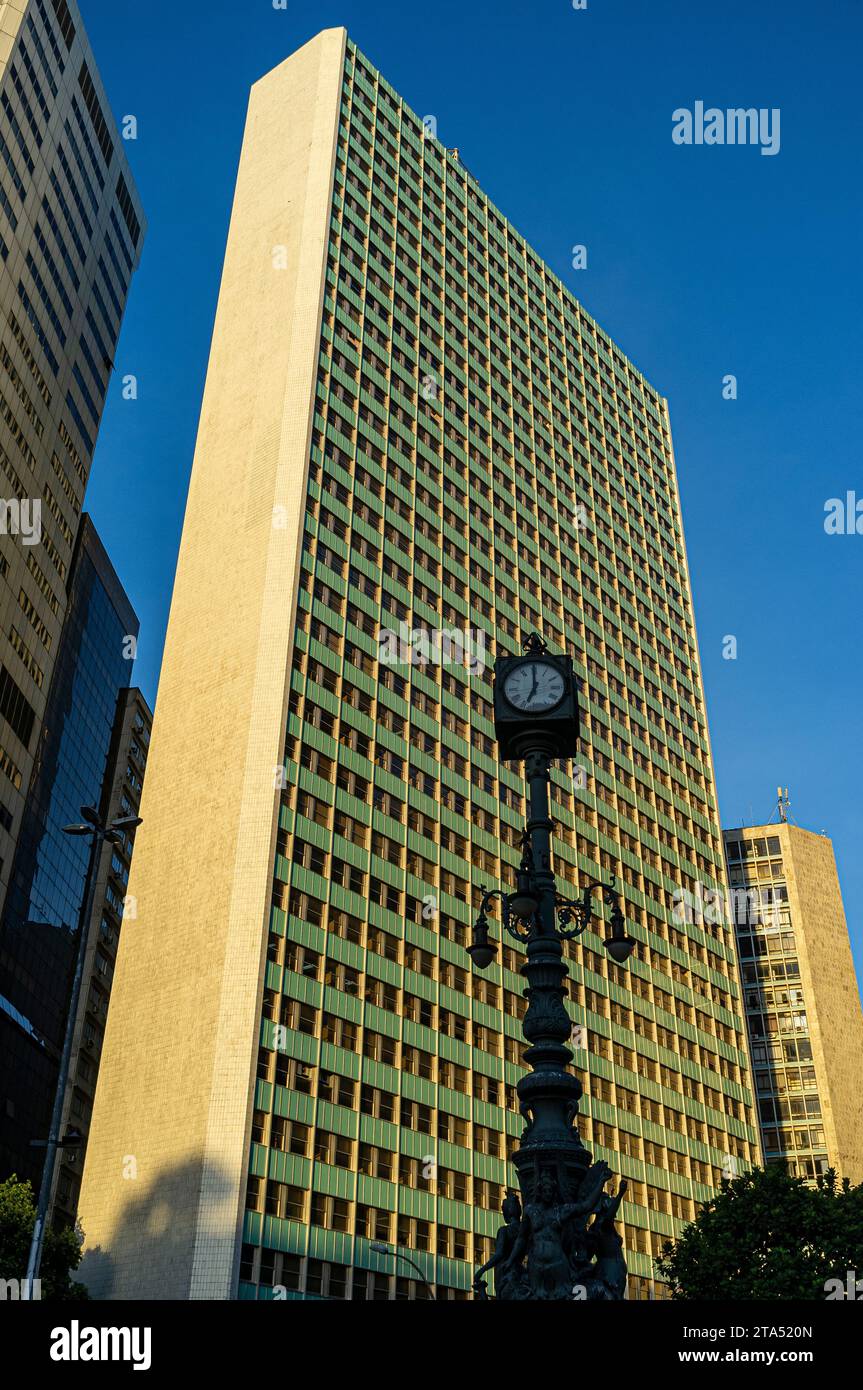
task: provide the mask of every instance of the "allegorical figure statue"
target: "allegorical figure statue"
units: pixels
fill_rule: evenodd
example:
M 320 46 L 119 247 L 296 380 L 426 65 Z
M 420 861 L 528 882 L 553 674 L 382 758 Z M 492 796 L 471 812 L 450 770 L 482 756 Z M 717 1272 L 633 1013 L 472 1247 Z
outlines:
M 494 1255 L 475 1273 L 473 1284 L 475 1294 L 478 1299 L 487 1299 L 486 1281 L 481 1277 L 491 1269 L 495 1269 L 495 1290 L 497 1299 L 511 1299 L 528 1296 L 521 1259 L 514 1259 L 521 1227 L 522 1211 L 520 1199 L 517 1193 L 509 1191 L 502 1204 L 502 1214 L 506 1224 L 497 1231 Z
M 578 1223 L 583 1229 L 585 1217 L 594 1210 L 609 1172 L 605 1164 L 596 1164 L 586 1174 L 577 1198 L 571 1202 L 561 1201 L 558 1184 L 552 1172 L 545 1168 L 538 1176 L 533 1201 L 527 1205 L 513 1257 L 526 1260 L 530 1297 L 534 1299 L 563 1299 L 570 1296 L 573 1283 L 572 1248 L 581 1232 L 571 1230 L 571 1223 Z
M 506 1224 L 498 1231 L 493 1256 L 475 1273 L 474 1289 L 477 1299 L 487 1299 L 485 1273 L 494 1268 L 497 1300 L 568 1300 L 581 1297 L 590 1301 L 622 1299 L 626 1284 L 626 1267 L 622 1254 L 622 1239 L 613 1225 L 627 1186 L 623 1181 L 615 1197 L 607 1196 L 602 1189 L 612 1174 L 606 1163 L 598 1161 L 584 1175 L 574 1200 L 562 1200 L 557 1176 L 546 1167 L 537 1176 L 533 1198 L 522 1212 L 519 1196 L 511 1191 L 501 1207 Z
M 592 1300 L 619 1300 L 623 1298 L 626 1290 L 627 1270 L 622 1251 L 623 1241 L 615 1226 L 615 1219 L 627 1188 L 627 1181 L 622 1179 L 615 1197 L 602 1194 L 597 1212 L 587 1234 L 589 1250 L 596 1260 L 592 1278 L 588 1283 L 588 1298 Z
M 553 1299 L 562 1297 L 571 1284 L 570 1267 L 566 1246 L 565 1225 L 568 1219 L 576 1214 L 574 1205 L 559 1203 L 557 1185 L 551 1173 L 545 1170 L 538 1178 L 533 1201 L 527 1205 L 520 1238 L 525 1254 L 529 1254 L 528 1278 L 532 1297 L 538 1299 Z

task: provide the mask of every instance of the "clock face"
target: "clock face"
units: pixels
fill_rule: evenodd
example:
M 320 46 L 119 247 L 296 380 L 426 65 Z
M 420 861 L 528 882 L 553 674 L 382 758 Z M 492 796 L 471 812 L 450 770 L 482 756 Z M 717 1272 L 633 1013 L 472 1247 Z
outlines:
M 504 685 L 504 693 L 510 704 L 520 710 L 539 713 L 547 712 L 559 704 L 565 693 L 565 684 L 563 676 L 557 668 L 547 662 L 537 661 L 522 664 L 509 674 Z

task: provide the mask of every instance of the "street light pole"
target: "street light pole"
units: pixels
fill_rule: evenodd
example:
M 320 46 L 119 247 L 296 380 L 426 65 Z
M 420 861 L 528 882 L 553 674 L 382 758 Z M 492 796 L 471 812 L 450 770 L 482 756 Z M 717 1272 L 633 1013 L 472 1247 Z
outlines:
M 30 1247 L 23 1298 L 32 1300 L 34 1283 L 39 1277 L 47 1217 L 53 1184 L 57 1150 L 63 1147 L 60 1131 L 86 955 L 86 950 L 95 897 L 98 861 L 103 844 L 122 841 L 122 831 L 142 823 L 138 817 L 122 817 L 105 826 L 93 807 L 81 807 L 85 823 L 63 827 L 64 833 L 89 837 L 90 845 L 84 895 L 79 914 L 76 959 L 55 1094 L 34 1226 Z
M 435 1294 L 429 1281 L 418 1263 L 410 1256 L 398 1249 L 394 1250 L 383 1242 L 376 1241 L 371 1243 L 369 1248 L 375 1253 L 387 1255 L 395 1259 L 400 1259 L 411 1266 L 417 1273 L 420 1279 L 427 1289 L 431 1300 L 435 1302 Z
M 490 940 L 486 907 L 495 897 L 501 900 L 503 930 L 526 946 L 525 976 L 528 1006 L 521 1026 L 528 1046 L 523 1058 L 532 1068 L 517 1083 L 520 1115 L 526 1121 L 519 1148 L 513 1156 L 522 1198 L 511 1192 L 502 1206 L 506 1223 L 498 1233 L 494 1255 L 474 1276 L 475 1297 L 487 1298 L 484 1274 L 493 1267 L 497 1300 L 619 1300 L 625 1295 L 626 1269 L 614 1220 L 627 1185 L 623 1183 L 613 1199 L 602 1191 L 612 1174 L 605 1161 L 593 1162 L 574 1125 L 583 1091 L 579 1080 L 568 1068 L 572 1025 L 564 1003 L 567 974 L 562 942 L 580 935 L 591 922 L 596 893 L 611 909 L 611 935 L 604 941 L 611 958 L 622 965 L 636 944 L 626 936 L 615 882 L 590 881 L 574 901 L 558 894 L 551 856 L 550 771 L 555 758 L 574 755 L 578 729 L 574 671 L 569 658 L 551 656 L 541 638 L 529 638 L 522 658 L 505 658 L 496 664 L 495 721 L 502 758 L 524 761 L 529 810 L 515 894 L 495 889 L 484 892 L 470 950 L 476 969 L 488 968 L 498 948 Z

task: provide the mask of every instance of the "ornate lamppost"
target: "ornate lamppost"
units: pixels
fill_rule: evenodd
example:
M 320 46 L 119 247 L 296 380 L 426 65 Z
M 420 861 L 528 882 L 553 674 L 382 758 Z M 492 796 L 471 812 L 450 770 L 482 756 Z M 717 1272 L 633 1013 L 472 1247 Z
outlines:
M 592 920 L 596 894 L 611 908 L 610 931 L 603 944 L 613 960 L 622 965 L 636 945 L 627 935 L 615 882 L 589 881 L 578 898 L 568 899 L 558 893 L 552 866 L 549 788 L 551 763 L 577 753 L 578 713 L 576 683 L 571 657 L 552 655 L 536 633 L 526 640 L 522 657 L 500 657 L 495 666 L 494 699 L 495 728 L 501 760 L 523 760 L 529 792 L 529 809 L 515 891 L 484 890 L 469 952 L 477 969 L 487 969 L 498 950 L 490 938 L 487 907 L 499 897 L 503 930 L 526 945 L 526 961 L 521 971 L 527 982 L 523 1034 L 529 1045 L 523 1057 L 532 1068 L 518 1083 L 519 1110 L 526 1125 L 514 1158 L 522 1197 L 511 1191 L 502 1205 L 505 1224 L 498 1233 L 494 1255 L 474 1276 L 475 1297 L 487 1298 L 485 1274 L 494 1268 L 497 1300 L 620 1300 L 625 1294 L 626 1268 L 614 1220 L 627 1186 L 623 1181 L 613 1198 L 603 1191 L 612 1174 L 605 1161 L 593 1162 L 574 1125 L 583 1091 L 578 1078 L 569 1070 L 571 1025 L 563 1000 L 568 972 L 561 943 L 582 934 Z

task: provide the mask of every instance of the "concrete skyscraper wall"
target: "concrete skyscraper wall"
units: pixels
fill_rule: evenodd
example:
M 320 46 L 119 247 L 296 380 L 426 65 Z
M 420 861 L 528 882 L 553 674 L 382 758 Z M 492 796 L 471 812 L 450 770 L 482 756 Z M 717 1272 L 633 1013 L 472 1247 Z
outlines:
M 101 1248 L 109 1293 L 158 1297 L 229 1297 L 234 1276 L 238 1211 L 242 1206 L 276 830 L 275 770 L 282 762 L 304 496 L 318 348 L 344 36 L 331 32 L 254 87 L 234 206 L 160 682 L 131 891 L 138 903 L 138 928 L 121 941 L 80 1207 L 92 1244 Z M 127 1262 L 142 1229 L 162 1231 L 160 1250 L 139 1246 L 137 1269 Z M 285 508 L 284 527 L 274 525 L 275 507 Z M 275 269 L 284 247 L 287 270 Z
M 520 1128 L 514 1086 L 522 1070 L 520 950 L 509 944 L 488 976 L 472 975 L 465 946 L 478 886 L 511 877 L 524 811 L 519 771 L 498 765 L 491 718 L 491 660 L 534 628 L 575 656 L 583 697 L 583 758 L 552 774 L 560 886 L 615 872 L 639 949 L 625 973 L 607 962 L 593 931 L 572 952 L 571 1010 L 587 1092 L 580 1124 L 585 1142 L 629 1179 L 623 1213 L 633 1292 L 649 1292 L 653 1254 L 732 1167 L 758 1157 L 733 932 L 723 925 L 677 927 L 674 893 L 726 881 L 666 404 L 340 29 L 323 32 L 252 88 L 168 631 L 130 889 L 139 919 L 122 935 L 79 1210 L 88 1240 L 82 1275 L 100 1297 L 189 1298 L 340 1296 L 374 1298 L 419 1292 L 370 1242 L 383 1239 L 412 1252 L 442 1296 L 466 1296 L 472 1268 L 489 1254 Z

